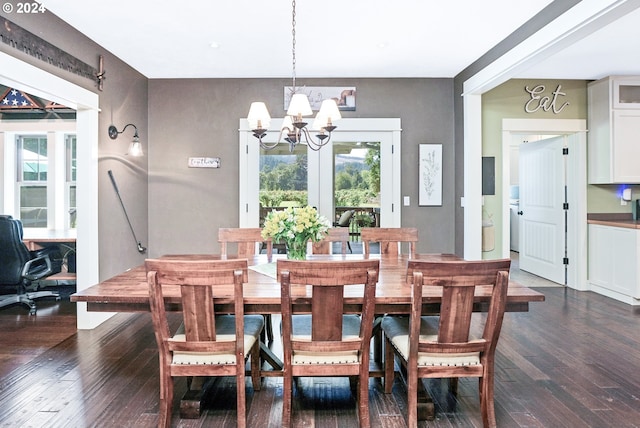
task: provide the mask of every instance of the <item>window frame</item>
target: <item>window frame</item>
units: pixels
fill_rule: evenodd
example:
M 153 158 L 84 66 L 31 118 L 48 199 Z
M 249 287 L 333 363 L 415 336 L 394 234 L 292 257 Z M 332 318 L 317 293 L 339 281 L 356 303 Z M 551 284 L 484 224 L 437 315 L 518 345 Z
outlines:
M 4 166 L 4 170 L 0 177 L 0 208 L 2 212 L 15 218 L 20 218 L 20 202 L 18 156 L 18 136 L 47 135 L 47 155 L 49 162 L 47 172 L 47 229 L 54 230 L 66 230 L 70 228 L 69 203 L 69 194 L 66 183 L 66 143 L 68 135 L 77 135 L 76 120 L 64 120 L 52 121 L 30 120 L 3 120 L 0 124 L 0 158 Z M 29 225 L 25 225 L 25 229 L 30 229 Z M 42 227 L 32 229 L 43 229 Z
M 65 136 L 65 185 L 64 210 L 68 215 L 65 216 L 65 228 L 70 229 L 75 229 L 77 224 L 76 220 L 77 216 L 77 205 L 75 202 L 72 206 L 72 200 L 76 202 L 77 188 L 76 184 L 77 174 L 77 135 L 74 133 L 67 133 Z M 72 199 L 72 190 L 74 194 Z

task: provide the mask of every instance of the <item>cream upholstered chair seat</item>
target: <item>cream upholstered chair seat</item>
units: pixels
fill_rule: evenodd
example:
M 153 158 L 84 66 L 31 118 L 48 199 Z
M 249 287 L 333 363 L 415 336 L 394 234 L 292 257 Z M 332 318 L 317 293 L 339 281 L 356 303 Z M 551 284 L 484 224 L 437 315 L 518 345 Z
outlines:
M 408 359 L 409 355 L 409 317 L 385 317 L 382 322 L 382 327 L 386 336 L 392 345 L 403 358 Z M 451 353 L 432 353 L 418 352 L 417 366 L 471 366 L 480 364 L 480 352 L 449 354 Z M 434 318 L 421 317 L 420 341 L 437 343 L 437 325 Z
M 327 352 L 309 352 L 298 350 L 292 352 L 292 364 L 332 364 L 359 363 L 360 360 L 358 351 Z M 310 315 L 294 315 L 292 319 L 293 332 L 292 337 L 293 340 L 311 340 L 312 319 Z M 356 315 L 343 315 L 343 333 L 342 337 L 344 341 L 359 339 L 360 325 L 360 317 Z
M 234 353 L 225 352 L 215 353 L 185 352 L 173 351 L 172 364 L 236 364 L 236 357 Z M 245 315 L 244 320 L 244 349 L 251 349 L 259 338 L 262 329 L 264 325 L 264 319 L 262 315 Z M 232 315 L 221 315 L 216 318 L 216 338 L 218 342 L 235 341 L 235 317 Z M 183 323 L 170 340 L 174 342 L 186 342 L 186 337 Z

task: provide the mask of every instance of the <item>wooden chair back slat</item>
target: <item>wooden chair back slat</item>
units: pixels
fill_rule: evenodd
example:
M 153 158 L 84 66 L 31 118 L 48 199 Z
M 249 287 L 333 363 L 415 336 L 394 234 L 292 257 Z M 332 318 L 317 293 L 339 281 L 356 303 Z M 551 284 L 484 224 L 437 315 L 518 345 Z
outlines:
M 510 266 L 510 259 L 486 261 L 456 261 L 436 262 L 413 260 L 409 260 L 407 270 L 412 272 L 414 280 L 413 289 L 416 297 L 413 303 L 416 314 L 412 314 L 412 321 L 419 322 L 421 303 L 422 287 L 427 286 L 443 287 L 438 336 L 438 342 L 447 344 L 468 342 L 474 303 L 475 286 L 493 286 L 493 295 L 490 305 L 486 325 L 491 321 L 494 325 L 489 327 L 489 337 L 483 336 L 489 345 L 495 337 L 495 326 L 498 317 L 502 317 L 506 301 L 506 290 L 508 286 L 508 274 Z M 500 272 L 506 273 L 507 279 L 501 281 Z M 417 286 L 414 282 L 418 277 L 423 285 Z
M 283 321 L 283 337 L 290 333 L 292 308 L 293 303 L 290 292 L 292 286 L 312 286 L 312 341 L 342 341 L 342 316 L 344 309 L 344 287 L 350 285 L 365 284 L 364 301 L 374 301 L 379 265 L 379 260 L 329 261 L 309 261 L 279 260 L 277 264 L 278 276 L 281 282 Z M 363 325 L 372 326 L 374 305 L 365 305 L 363 309 L 362 318 Z M 370 340 L 371 331 L 364 330 L 358 341 Z M 326 344 L 314 346 L 321 351 Z M 371 322 L 367 324 L 365 318 L 370 318 Z M 287 275 L 286 278 L 281 277 L 285 271 Z
M 147 271 L 156 271 L 160 282 L 165 285 L 173 284 L 176 285 L 184 284 L 199 285 L 214 285 L 233 284 L 234 271 L 238 270 L 242 272 L 242 282 L 248 282 L 248 259 L 215 260 L 186 260 L 174 259 L 170 260 L 164 259 L 146 259 L 145 264 Z
M 340 286 L 313 286 L 312 314 L 312 341 L 342 341 L 342 316 L 336 316 L 336 312 L 335 308 L 341 308 L 343 304 L 343 299 L 344 287 Z
M 407 227 L 392 228 L 362 227 L 360 233 L 364 248 L 364 254 L 367 255 L 371 254 L 370 244 L 376 242 L 380 244 L 380 252 L 381 256 L 396 257 L 400 254 L 400 248 L 402 243 L 408 243 L 409 249 L 409 256 L 414 257 L 416 253 L 416 245 L 418 241 L 418 233 L 417 228 Z
M 348 228 L 336 227 L 329 228 L 327 234 L 324 239 L 318 242 L 312 242 L 312 250 L 313 254 L 332 254 L 332 243 L 337 242 L 341 242 L 341 252 L 344 256 L 346 254 L 349 240 L 349 232 Z
M 215 318 L 215 312 L 213 304 L 213 295 L 211 286 L 207 285 L 182 285 L 181 290 L 182 306 L 186 339 L 188 342 L 195 341 L 216 341 Z
M 229 251 L 229 244 L 234 242 L 237 246 L 237 253 L 238 257 L 250 257 L 256 255 L 256 245 L 266 244 L 268 261 L 272 261 L 273 245 L 271 238 L 266 239 L 261 236 L 262 229 L 258 228 L 218 228 L 218 241 L 220 244 L 220 251 L 222 256 L 227 256 Z
M 247 259 L 217 260 L 187 260 L 147 259 L 145 263 L 147 272 L 155 274 L 156 281 L 154 293 L 162 295 L 162 286 L 176 285 L 180 286 L 183 320 L 187 342 L 216 341 L 215 324 L 215 309 L 213 303 L 214 294 L 217 286 L 226 286 L 227 291 L 230 284 L 234 284 L 234 300 L 238 298 L 237 291 L 238 284 L 240 284 L 239 297 L 242 302 L 242 283 L 246 282 L 248 277 L 247 267 L 248 263 Z M 244 305 L 241 306 L 240 315 L 244 313 Z M 168 336 L 164 339 L 168 341 Z M 242 322 L 241 318 L 238 322 Z

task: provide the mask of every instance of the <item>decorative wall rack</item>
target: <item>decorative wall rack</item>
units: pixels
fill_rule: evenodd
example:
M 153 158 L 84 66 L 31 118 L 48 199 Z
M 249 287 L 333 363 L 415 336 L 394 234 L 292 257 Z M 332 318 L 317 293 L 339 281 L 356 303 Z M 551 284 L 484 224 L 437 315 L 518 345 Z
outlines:
M 66 52 L 1 16 L 0 17 L 0 39 L 4 43 L 33 57 L 58 67 L 64 70 L 92 80 L 96 82 L 99 90 L 102 90 L 103 82 L 105 78 L 105 72 L 103 68 L 103 57 L 99 55 L 99 69 L 95 68 Z

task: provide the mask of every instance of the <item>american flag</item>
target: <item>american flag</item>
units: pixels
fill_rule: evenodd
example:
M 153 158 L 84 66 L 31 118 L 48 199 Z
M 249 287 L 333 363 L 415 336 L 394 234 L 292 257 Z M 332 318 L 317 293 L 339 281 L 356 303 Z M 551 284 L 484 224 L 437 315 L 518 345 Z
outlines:
M 26 94 L 18 90 L 11 88 L 9 88 L 2 97 L 0 104 L 0 108 L 4 109 L 11 108 L 39 108 L 39 106 Z

